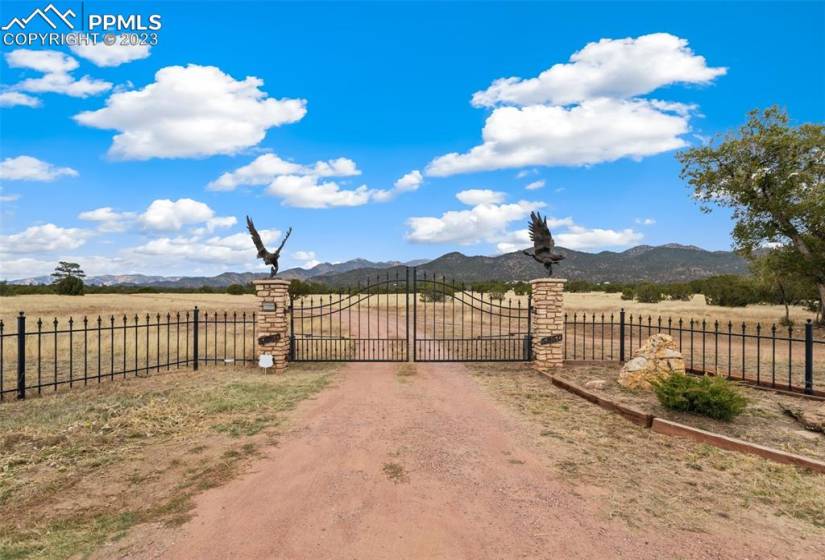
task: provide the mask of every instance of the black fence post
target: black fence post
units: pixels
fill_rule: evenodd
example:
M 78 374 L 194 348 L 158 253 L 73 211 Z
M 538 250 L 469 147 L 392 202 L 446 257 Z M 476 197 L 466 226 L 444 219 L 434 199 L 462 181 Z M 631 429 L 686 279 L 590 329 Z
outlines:
M 198 358 L 199 354 L 199 310 L 198 306 L 195 306 L 193 314 L 193 370 L 197 371 L 199 366 L 199 362 Z
M 26 320 L 24 312 L 20 311 L 17 321 L 17 337 L 18 341 L 17 348 L 18 355 L 17 364 L 17 398 L 21 400 L 26 399 L 26 380 L 25 376 L 26 366 L 26 351 L 25 347 L 26 329 Z
M 620 334 L 619 332 L 620 343 L 619 354 L 620 362 L 625 362 L 625 312 L 624 308 L 621 308 L 619 316 L 619 322 Z
M 812 322 L 809 318 L 805 326 L 805 394 L 813 394 L 813 326 Z

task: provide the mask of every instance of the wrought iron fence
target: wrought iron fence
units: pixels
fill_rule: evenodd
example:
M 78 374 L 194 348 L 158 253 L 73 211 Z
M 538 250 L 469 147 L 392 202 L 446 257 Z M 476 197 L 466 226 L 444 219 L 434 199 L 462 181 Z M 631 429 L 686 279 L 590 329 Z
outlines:
M 29 319 L 22 311 L 17 318 L 14 331 L 0 319 L 0 401 L 12 398 L 25 399 L 28 392 L 56 391 L 63 386 L 87 385 L 186 367 L 197 369 L 202 364 L 255 362 L 255 313 L 219 312 L 202 311 L 196 307 L 190 311 L 132 315 L 114 315 L 63 319 Z
M 753 324 L 714 320 L 658 317 L 628 314 L 623 310 L 616 313 L 579 313 L 565 314 L 564 360 L 605 361 L 626 361 L 652 334 L 663 333 L 672 336 L 684 358 L 687 371 L 723 376 L 766 386 L 811 394 L 825 394 L 825 340 L 815 338 L 813 326 L 810 320 L 802 327 Z

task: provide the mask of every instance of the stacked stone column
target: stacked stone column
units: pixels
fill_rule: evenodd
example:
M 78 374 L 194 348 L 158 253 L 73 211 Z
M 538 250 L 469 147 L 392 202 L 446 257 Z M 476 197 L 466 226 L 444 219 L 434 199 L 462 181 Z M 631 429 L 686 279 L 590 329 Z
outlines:
M 281 279 L 265 279 L 255 281 L 256 295 L 258 300 L 256 326 L 256 357 L 263 353 L 270 353 L 273 358 L 273 368 L 276 373 L 283 373 L 286 368 L 289 349 L 289 297 L 288 292 L 289 282 Z
M 536 367 L 540 369 L 560 368 L 563 364 L 564 327 L 563 288 L 567 280 L 554 278 L 543 278 L 532 281 L 532 303 L 533 307 L 532 322 L 532 350 Z

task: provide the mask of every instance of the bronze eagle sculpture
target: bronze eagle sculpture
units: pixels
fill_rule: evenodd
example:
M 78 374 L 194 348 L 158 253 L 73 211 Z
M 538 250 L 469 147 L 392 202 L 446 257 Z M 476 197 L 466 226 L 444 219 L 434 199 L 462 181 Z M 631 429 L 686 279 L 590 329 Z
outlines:
M 257 250 L 257 257 L 262 259 L 264 263 L 271 266 L 270 277 L 275 277 L 278 271 L 278 259 L 283 248 L 292 231 L 291 226 L 287 231 L 285 236 L 277 250 L 274 253 L 267 250 L 259 234 L 254 225 L 253 221 L 247 215 L 247 227 Z
M 526 250 L 522 252 L 543 265 L 548 272 L 548 276 L 552 276 L 552 266 L 559 263 L 565 256 L 554 252 L 555 244 L 546 221 L 546 217 L 543 218 L 538 212 L 531 212 L 531 221 L 528 227 L 530 238 L 534 245 L 534 249 L 532 253 Z

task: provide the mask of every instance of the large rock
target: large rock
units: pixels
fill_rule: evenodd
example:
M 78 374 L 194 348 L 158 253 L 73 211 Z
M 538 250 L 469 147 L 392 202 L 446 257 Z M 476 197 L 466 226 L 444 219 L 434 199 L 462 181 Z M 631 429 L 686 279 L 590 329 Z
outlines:
M 652 389 L 651 381 L 666 378 L 675 373 L 685 373 L 685 366 L 683 358 L 671 336 L 664 334 L 657 334 L 652 336 L 634 353 L 634 357 L 623 365 L 618 378 L 618 383 L 628 388 L 635 389 Z

